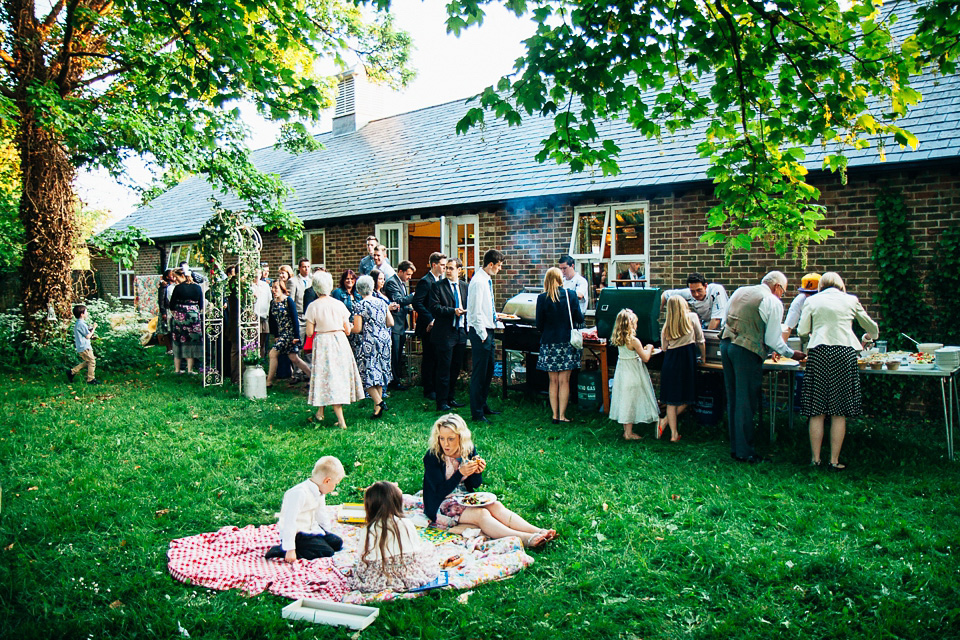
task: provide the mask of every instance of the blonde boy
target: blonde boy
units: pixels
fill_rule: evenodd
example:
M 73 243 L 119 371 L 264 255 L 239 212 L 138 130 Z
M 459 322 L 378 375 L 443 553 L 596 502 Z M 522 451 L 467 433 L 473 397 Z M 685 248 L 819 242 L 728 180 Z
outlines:
M 287 562 L 294 562 L 297 558 L 309 560 L 331 556 L 342 548 L 342 539 L 331 532 L 331 521 L 326 510 L 325 495 L 331 492 L 345 476 L 344 466 L 335 456 L 325 456 L 316 461 L 310 478 L 286 491 L 284 495 L 278 525 L 281 537 L 281 544 L 270 548 L 266 554 L 266 558 L 283 558 Z

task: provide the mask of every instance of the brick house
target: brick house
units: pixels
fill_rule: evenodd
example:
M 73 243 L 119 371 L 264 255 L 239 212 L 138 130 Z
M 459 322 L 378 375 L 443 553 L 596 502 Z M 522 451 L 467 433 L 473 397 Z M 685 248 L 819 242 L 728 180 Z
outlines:
M 301 255 L 335 274 L 359 264 L 367 235 L 376 234 L 389 249 L 391 265 L 408 258 L 417 266 L 416 279 L 426 271 L 428 254 L 438 250 L 462 257 L 471 276 L 485 250 L 497 247 L 507 255 L 504 269 L 495 281 L 497 306 L 524 286 L 541 284 L 544 272 L 563 254 L 572 252 L 582 273 L 597 286 L 606 285 L 633 260 L 642 263 L 651 287 L 682 287 L 688 272 L 697 271 L 731 290 L 755 282 L 769 269 L 780 268 L 792 283 L 784 302 L 788 304 L 803 271 L 798 262 L 761 249 L 737 255 L 726 265 L 722 249 L 698 243 L 713 196 L 706 163 L 694 153 L 704 127 L 650 141 L 621 121 L 606 123 L 599 132 L 616 140 L 621 149 L 621 175 L 570 174 L 565 167 L 533 160 L 539 144 L 553 125 L 551 120 L 529 118 L 518 128 L 491 121 L 484 130 L 458 136 L 454 127 L 468 107 L 457 101 L 373 121 L 362 112 L 363 76 L 355 73 L 343 76 L 333 131 L 317 136 L 326 149 L 296 156 L 270 147 L 252 153 L 256 166 L 282 177 L 294 190 L 286 205 L 304 221 L 304 239 L 291 245 L 265 233 L 263 255 L 275 274 L 279 264 L 294 264 Z M 940 233 L 960 219 L 960 76 L 925 76 L 917 85 L 924 99 L 901 124 L 921 141 L 917 150 L 902 149 L 890 140 L 882 163 L 876 148 L 851 153 L 847 185 L 838 176 L 818 170 L 825 151 L 818 148 L 807 153 L 812 184 L 820 189 L 828 217 L 825 223 L 837 236 L 809 249 L 809 270 L 838 270 L 875 316 L 870 300 L 878 278 L 871 256 L 877 226 L 872 204 L 882 184 L 901 188 L 911 217 L 911 230 L 922 260 L 933 255 Z M 116 224 L 141 226 L 157 244 L 142 251 L 134 269 L 125 272 L 109 261 L 94 261 L 107 294 L 133 299 L 132 276 L 155 273 L 192 256 L 192 242 L 210 213 L 211 188 L 199 178 L 189 179 Z M 227 209 L 243 205 L 229 194 L 217 194 Z

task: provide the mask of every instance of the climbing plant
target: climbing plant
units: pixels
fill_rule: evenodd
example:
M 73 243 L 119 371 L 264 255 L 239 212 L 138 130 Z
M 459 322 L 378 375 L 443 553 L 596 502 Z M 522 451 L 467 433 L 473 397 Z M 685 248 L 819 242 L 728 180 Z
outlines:
M 883 187 L 875 200 L 875 207 L 878 223 L 877 236 L 872 255 L 879 279 L 874 299 L 879 308 L 879 322 L 882 334 L 892 349 L 897 348 L 913 349 L 913 345 L 899 334 L 904 333 L 923 341 L 929 330 L 931 319 L 931 309 L 924 299 L 922 282 L 916 267 L 915 243 L 911 235 L 908 220 L 908 211 L 900 191 L 889 187 Z
M 926 283 L 934 303 L 935 339 L 945 344 L 960 345 L 960 325 L 957 321 L 955 288 L 960 281 L 960 227 L 954 226 L 946 230 L 941 236 L 936 252 L 934 261 L 927 274 Z

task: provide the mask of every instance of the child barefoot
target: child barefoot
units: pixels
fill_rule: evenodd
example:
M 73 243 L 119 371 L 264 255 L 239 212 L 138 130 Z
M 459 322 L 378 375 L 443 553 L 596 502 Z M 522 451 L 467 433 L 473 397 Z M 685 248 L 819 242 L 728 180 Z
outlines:
M 624 425 L 623 439 L 628 440 L 638 440 L 642 437 L 634 433 L 633 428 L 634 424 L 656 422 L 659 416 L 659 412 L 652 384 L 645 365 L 650 359 L 653 349 L 653 344 L 644 346 L 636 336 L 638 318 L 631 309 L 623 309 L 618 313 L 611 338 L 611 343 L 618 347 L 618 361 L 615 373 L 609 417 Z
M 665 353 L 661 376 L 661 400 L 666 406 L 668 415 L 658 423 L 657 438 L 660 438 L 666 425 L 670 425 L 671 443 L 681 439 L 677 426 L 677 418 L 688 406 L 696 401 L 696 356 L 699 349 L 702 361 L 706 360 L 705 340 L 698 315 L 690 310 L 687 301 L 680 296 L 672 296 L 667 303 L 666 319 L 661 334 L 661 343 Z
M 270 548 L 266 554 L 266 558 L 283 558 L 287 562 L 294 562 L 297 558 L 309 560 L 331 556 L 342 548 L 342 539 L 330 532 L 331 523 L 326 510 L 325 495 L 331 492 L 346 475 L 341 462 L 334 456 L 324 456 L 316 462 L 310 478 L 286 491 L 284 495 L 278 525 L 281 536 L 281 544 Z
M 366 523 L 359 533 L 359 539 L 364 542 L 354 568 L 350 587 L 365 592 L 378 592 L 386 589 L 407 590 L 424 585 L 436 578 L 439 572 L 439 565 L 434 544 L 420 538 L 413 523 L 402 514 L 402 494 L 397 485 L 391 482 L 380 481 L 367 488 L 364 499 Z
M 429 448 L 423 459 L 424 465 L 423 498 L 425 516 L 431 521 L 436 521 L 439 512 L 451 526 L 461 523 L 475 525 L 487 536 L 495 539 L 511 536 L 518 536 L 526 547 L 537 548 L 556 537 L 556 530 L 541 529 L 532 525 L 498 501 L 482 507 L 466 507 L 457 502 L 456 497 L 473 491 L 482 484 L 482 472 L 486 467 L 486 461 L 478 456 L 472 441 L 471 432 L 461 416 L 451 413 L 440 417 L 433 425 L 429 438 Z

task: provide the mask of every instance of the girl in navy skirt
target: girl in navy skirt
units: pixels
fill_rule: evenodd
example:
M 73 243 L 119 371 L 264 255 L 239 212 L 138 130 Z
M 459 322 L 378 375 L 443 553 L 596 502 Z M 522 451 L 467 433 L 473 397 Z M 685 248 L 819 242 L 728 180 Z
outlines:
M 670 442 L 675 442 L 681 439 L 677 425 L 677 417 L 691 404 L 696 401 L 696 386 L 695 382 L 696 358 L 698 349 L 702 360 L 706 359 L 705 340 L 698 315 L 690 310 L 687 301 L 678 295 L 668 298 L 665 324 L 661 332 L 661 343 L 665 354 L 661 374 L 661 402 L 667 406 L 666 416 L 658 422 L 657 438 L 661 437 L 665 427 L 669 425 L 671 433 Z

